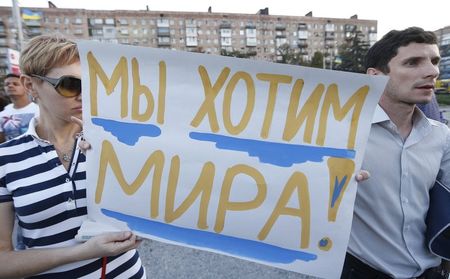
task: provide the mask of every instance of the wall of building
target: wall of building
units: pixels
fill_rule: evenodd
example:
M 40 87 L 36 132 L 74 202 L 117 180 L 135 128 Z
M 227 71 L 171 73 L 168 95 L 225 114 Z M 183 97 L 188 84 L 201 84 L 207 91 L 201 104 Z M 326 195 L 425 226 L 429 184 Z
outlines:
M 440 29 L 436 31 L 435 32 L 438 38 L 438 42 L 440 50 L 441 57 L 440 70 L 440 75 L 439 79 L 450 79 L 450 26 L 446 26 L 446 27 Z
M 310 16 L 283 16 L 260 14 L 242 14 L 198 12 L 134 11 L 110 11 L 75 9 L 43 8 L 21 8 L 29 15 L 27 19 L 23 19 L 23 25 L 26 39 L 37 35 L 52 33 L 60 33 L 75 39 L 89 39 L 108 42 L 150 47 L 158 47 L 189 51 L 195 51 L 213 54 L 219 54 L 224 50 L 229 52 L 236 51 L 243 53 L 255 54 L 253 58 L 271 61 L 278 61 L 277 48 L 281 45 L 287 43 L 292 48 L 301 52 L 304 61 L 309 61 L 316 51 L 332 54 L 337 54 L 337 48 L 347 38 L 354 36 L 359 31 L 365 40 L 372 43 L 376 41 L 377 20 L 361 20 L 354 17 L 349 19 L 327 18 L 321 18 Z M 17 35 L 12 18 L 10 7 L 0 7 L 0 47 L 18 48 L 15 39 Z M 2 25 L 5 37 L 2 37 Z

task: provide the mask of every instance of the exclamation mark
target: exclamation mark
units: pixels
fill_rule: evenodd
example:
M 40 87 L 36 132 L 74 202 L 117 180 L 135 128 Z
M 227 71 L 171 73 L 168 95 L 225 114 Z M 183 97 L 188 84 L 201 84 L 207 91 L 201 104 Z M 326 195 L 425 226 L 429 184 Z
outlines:
M 336 219 L 337 213 L 343 196 L 354 171 L 355 165 L 353 161 L 349 159 L 339 158 L 334 158 L 332 157 L 328 159 L 327 164 L 329 168 L 330 182 L 330 188 L 328 210 L 328 221 L 333 223 Z M 318 248 L 324 251 L 328 251 L 332 248 L 333 244 L 332 240 L 329 237 L 325 236 L 318 243 Z
M 340 158 L 336 158 L 330 157 L 327 162 L 329 168 L 330 182 L 329 206 L 328 209 L 328 221 L 333 222 L 336 220 L 337 213 L 343 196 L 354 171 L 355 167 L 354 161 L 349 159 Z

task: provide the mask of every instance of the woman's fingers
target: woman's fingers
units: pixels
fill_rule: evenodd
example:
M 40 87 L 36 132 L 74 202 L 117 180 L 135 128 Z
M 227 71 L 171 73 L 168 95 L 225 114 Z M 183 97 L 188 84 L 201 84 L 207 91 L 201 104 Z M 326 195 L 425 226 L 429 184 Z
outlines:
M 70 118 L 72 122 L 76 123 L 81 129 L 82 131 L 83 127 L 83 123 L 82 120 L 76 117 L 72 116 Z

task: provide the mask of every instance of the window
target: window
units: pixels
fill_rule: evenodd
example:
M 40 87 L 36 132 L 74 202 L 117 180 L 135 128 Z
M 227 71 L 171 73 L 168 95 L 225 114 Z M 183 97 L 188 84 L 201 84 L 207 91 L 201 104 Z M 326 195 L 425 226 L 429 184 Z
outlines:
M 299 30 L 298 33 L 298 38 L 301 39 L 307 39 L 308 37 L 308 31 L 304 30 Z
M 187 27 L 186 30 L 186 36 L 197 36 L 197 28 L 193 27 Z
M 161 44 L 170 44 L 170 37 L 158 37 L 158 43 Z
M 186 46 L 196 46 L 198 45 L 197 41 L 197 37 L 186 37 Z
M 112 18 L 108 18 L 106 19 L 105 20 L 105 24 L 110 25 L 114 25 L 114 19 Z
M 220 33 L 221 37 L 231 37 L 231 33 L 232 33 L 231 29 L 220 29 Z
M 157 26 L 160 27 L 169 27 L 169 20 L 164 18 L 159 18 L 157 21 Z
M 231 37 L 221 37 L 221 45 L 224 46 L 231 46 Z
M 256 28 L 247 28 L 246 31 L 246 36 L 249 37 L 256 37 Z

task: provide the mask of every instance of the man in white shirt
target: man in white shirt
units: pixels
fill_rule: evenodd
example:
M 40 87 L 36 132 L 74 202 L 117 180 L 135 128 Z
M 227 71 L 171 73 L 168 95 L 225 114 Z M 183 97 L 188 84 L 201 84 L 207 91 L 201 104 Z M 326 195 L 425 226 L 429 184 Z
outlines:
M 386 75 L 390 78 L 381 98 L 373 120 L 362 168 L 371 174 L 371 178 L 359 184 L 356 198 L 353 221 L 348 250 L 341 279 L 419 278 L 424 279 L 447 278 L 439 268 L 442 259 L 431 252 L 427 247 L 425 233 L 427 228 L 425 220 L 430 204 L 429 192 L 438 178 L 446 188 L 450 190 L 450 130 L 442 123 L 427 118 L 415 105 L 430 102 L 434 93 L 434 85 L 439 73 L 440 56 L 435 34 L 416 27 L 412 27 L 401 31 L 393 30 L 372 46 L 367 55 L 366 62 L 367 73 L 371 75 Z M 450 214 L 447 210 L 443 208 L 443 214 Z
M 9 140 L 22 134 L 27 131 L 29 122 L 34 116 L 39 114 L 39 109 L 37 105 L 31 101 L 20 81 L 20 77 L 15 74 L 7 74 L 4 81 L 4 89 L 7 97 L 11 100 L 11 104 L 7 105 L 0 113 L 0 143 Z

